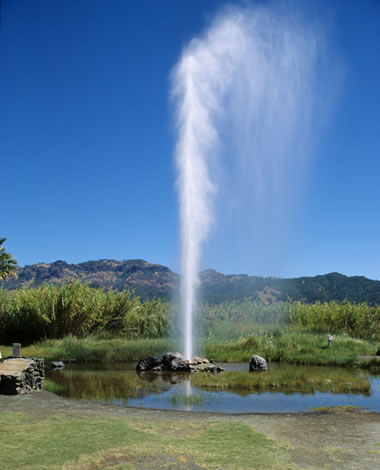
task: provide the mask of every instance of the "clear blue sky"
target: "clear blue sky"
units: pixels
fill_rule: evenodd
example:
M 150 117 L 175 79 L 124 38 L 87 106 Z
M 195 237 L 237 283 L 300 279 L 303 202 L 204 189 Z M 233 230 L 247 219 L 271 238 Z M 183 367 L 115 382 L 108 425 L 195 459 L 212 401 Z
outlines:
M 124 259 L 141 258 L 179 270 L 178 214 L 173 151 L 175 140 L 169 97 L 169 75 L 185 44 L 202 30 L 223 2 L 215 0 L 64 0 L 3 0 L 1 15 L 1 98 L 0 141 L 2 197 L 0 235 L 8 238 L 7 247 L 21 265 L 62 260 L 73 263 L 100 258 Z M 204 253 L 202 268 L 211 267 L 226 273 L 243 272 L 260 275 L 294 276 L 322 274 L 334 271 L 380 280 L 380 2 L 376 0 L 308 0 L 299 3 L 309 16 L 328 23 L 330 46 L 340 58 L 343 74 L 334 111 L 314 153 L 312 166 L 303 195 L 302 209 L 289 230 L 281 262 L 254 263 L 258 247 L 242 244 L 228 257 L 228 243 L 220 241 Z

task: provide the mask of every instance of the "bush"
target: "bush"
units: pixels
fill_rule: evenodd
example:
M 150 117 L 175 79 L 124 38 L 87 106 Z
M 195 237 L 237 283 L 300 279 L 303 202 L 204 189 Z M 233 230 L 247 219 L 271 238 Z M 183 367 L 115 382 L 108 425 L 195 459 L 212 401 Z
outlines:
M 20 289 L 12 293 L 0 288 L 0 341 L 7 343 L 15 341 L 28 343 L 51 338 L 60 338 L 70 335 L 80 338 L 95 332 L 117 333 L 128 338 L 158 338 L 169 334 L 168 305 L 160 300 L 155 299 L 150 301 L 142 302 L 129 291 L 106 290 L 99 288 L 94 288 L 81 284 L 77 280 L 59 286 L 46 284 L 36 288 Z
M 354 337 L 372 339 L 380 339 L 380 306 L 370 306 L 366 303 L 354 304 L 346 301 L 341 303 L 331 301 L 326 303 L 305 304 L 298 302 L 287 304 L 287 318 L 289 323 L 303 330 L 313 332 L 345 333 L 350 336 Z

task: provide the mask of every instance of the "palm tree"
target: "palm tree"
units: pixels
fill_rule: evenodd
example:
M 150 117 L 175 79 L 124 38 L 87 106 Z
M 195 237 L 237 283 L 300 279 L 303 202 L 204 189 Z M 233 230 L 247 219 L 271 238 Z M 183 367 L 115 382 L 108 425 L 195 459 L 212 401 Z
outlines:
M 10 253 L 6 252 L 5 248 L 2 244 L 8 239 L 4 238 L 0 238 L 0 280 L 5 280 L 9 277 L 17 278 L 17 262 Z

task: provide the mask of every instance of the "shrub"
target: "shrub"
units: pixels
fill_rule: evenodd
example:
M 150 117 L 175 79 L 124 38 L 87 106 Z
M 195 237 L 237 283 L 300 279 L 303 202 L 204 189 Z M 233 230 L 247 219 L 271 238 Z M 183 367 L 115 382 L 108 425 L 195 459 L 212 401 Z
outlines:
M 366 303 L 354 304 L 346 301 L 341 303 L 331 301 L 323 303 L 317 302 L 314 304 L 304 304 L 300 302 L 290 303 L 286 305 L 288 322 L 297 327 L 306 331 L 315 332 L 345 333 L 353 337 L 372 339 L 380 339 L 380 306 L 370 306 Z
M 60 286 L 45 284 L 36 288 L 22 289 L 12 292 L 0 289 L 0 341 L 7 343 L 17 341 L 29 343 L 44 339 L 55 338 L 61 338 L 72 335 L 80 338 L 95 332 L 117 333 L 130 338 L 157 338 L 167 335 L 169 331 L 168 312 L 168 305 L 157 299 L 143 302 L 129 291 L 106 290 L 81 284 L 77 281 L 72 281 Z

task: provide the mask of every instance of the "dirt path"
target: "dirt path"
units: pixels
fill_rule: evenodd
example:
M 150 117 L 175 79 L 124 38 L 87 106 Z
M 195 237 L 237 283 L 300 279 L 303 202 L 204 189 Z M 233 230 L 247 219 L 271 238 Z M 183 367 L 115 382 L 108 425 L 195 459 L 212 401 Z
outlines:
M 59 397 L 47 391 L 41 391 L 22 396 L 8 396 L 0 395 L 0 410 L 4 411 L 25 413 L 32 418 L 40 419 L 61 413 L 68 417 L 88 417 L 92 418 L 111 417 L 125 418 L 136 423 L 152 423 L 170 431 L 173 425 L 176 433 L 181 429 L 186 432 L 197 427 L 198 424 L 204 426 L 208 423 L 244 423 L 250 425 L 258 432 L 285 445 L 288 450 L 292 463 L 306 469 L 376 470 L 380 468 L 380 414 L 336 409 L 328 412 L 319 412 L 299 414 L 261 414 L 227 415 L 206 413 L 137 409 L 126 407 L 105 405 L 93 402 L 78 401 Z

